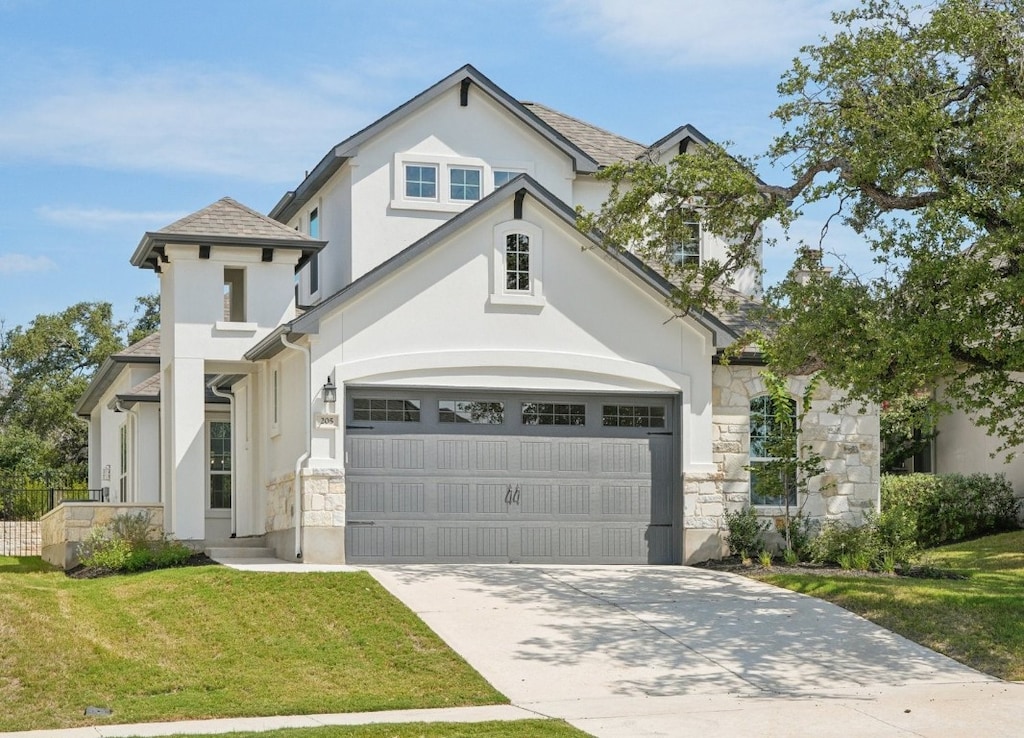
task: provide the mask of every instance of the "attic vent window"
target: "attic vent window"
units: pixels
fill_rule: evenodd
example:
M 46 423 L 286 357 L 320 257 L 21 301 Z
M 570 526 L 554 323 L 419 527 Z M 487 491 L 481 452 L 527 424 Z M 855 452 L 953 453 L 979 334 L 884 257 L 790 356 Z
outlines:
M 225 321 L 242 323 L 246 321 L 245 300 L 245 270 L 241 268 L 225 267 L 224 271 L 223 316 Z

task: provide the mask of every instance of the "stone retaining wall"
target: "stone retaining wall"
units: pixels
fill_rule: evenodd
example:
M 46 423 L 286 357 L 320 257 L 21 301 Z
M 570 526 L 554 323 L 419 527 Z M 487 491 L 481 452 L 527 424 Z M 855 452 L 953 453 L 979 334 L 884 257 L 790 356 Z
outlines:
M 116 515 L 148 513 L 150 517 L 150 531 L 155 541 L 164 535 L 164 509 L 162 504 L 117 504 L 93 502 L 63 502 L 40 519 L 43 559 L 52 564 L 66 570 L 78 565 L 78 554 L 81 543 L 85 541 L 94 527 L 106 528 Z

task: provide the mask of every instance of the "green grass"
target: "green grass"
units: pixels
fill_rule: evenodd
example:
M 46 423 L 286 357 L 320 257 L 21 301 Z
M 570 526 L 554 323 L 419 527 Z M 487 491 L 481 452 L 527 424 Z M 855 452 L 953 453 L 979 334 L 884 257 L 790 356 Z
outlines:
M 0 731 L 69 727 L 98 723 L 361 711 L 504 703 L 508 702 L 445 645 L 428 628 L 365 573 L 275 574 L 240 572 L 222 567 L 183 568 L 92 580 L 72 580 L 33 559 L 0 559 Z M 84 718 L 86 705 L 112 708 L 111 718 Z
M 757 577 L 770 583 L 827 600 L 859 614 L 874 622 L 981 671 L 1008 680 L 1024 680 L 1024 530 L 982 538 L 928 551 L 921 563 L 955 571 L 966 576 L 965 580 L 843 576 L 839 577 L 797 574 L 765 574 Z
M 467 723 L 428 723 L 386 724 L 359 726 L 343 726 L 302 729 L 286 729 L 264 732 L 240 732 L 210 736 L 192 736 L 191 738 L 436 738 L 516 738 L 525 736 L 533 738 L 584 738 L 589 735 L 559 720 L 522 720 L 502 722 Z

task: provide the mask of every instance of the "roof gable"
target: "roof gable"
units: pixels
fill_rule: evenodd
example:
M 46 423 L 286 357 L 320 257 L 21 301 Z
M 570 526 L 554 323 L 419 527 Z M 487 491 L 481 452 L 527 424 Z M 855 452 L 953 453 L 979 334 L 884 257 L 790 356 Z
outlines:
M 572 229 L 576 228 L 576 214 L 574 210 L 543 187 L 528 175 L 522 174 L 490 195 L 446 222 L 433 231 L 294 320 L 271 333 L 245 355 L 251 360 L 267 359 L 281 349 L 281 337 L 317 333 L 322 319 L 357 296 L 370 290 L 387 277 L 485 215 L 501 207 L 510 207 L 514 214 L 516 206 L 515 202 L 528 195 Z M 632 254 L 618 249 L 605 248 L 597 234 L 579 234 L 661 297 L 668 297 L 673 289 L 672 284 Z M 724 322 L 707 311 L 689 317 L 715 335 L 716 346 L 723 347 L 731 343 L 737 335 Z
M 359 147 L 388 128 L 408 118 L 456 86 L 460 86 L 464 101 L 468 102 L 470 91 L 474 86 L 572 160 L 575 172 L 592 173 L 598 171 L 599 163 L 584 148 L 508 94 L 471 65 L 467 64 L 332 148 L 294 191 L 287 192 L 270 212 L 270 217 L 283 222 L 290 220 L 301 207 L 340 169 L 344 162 L 358 154 Z

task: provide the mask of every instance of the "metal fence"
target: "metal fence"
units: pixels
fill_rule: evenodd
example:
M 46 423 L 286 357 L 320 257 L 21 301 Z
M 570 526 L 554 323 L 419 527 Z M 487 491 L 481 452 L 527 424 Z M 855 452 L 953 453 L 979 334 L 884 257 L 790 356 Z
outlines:
M 86 481 L 76 476 L 55 472 L 44 472 L 36 474 L 0 474 L 0 556 L 37 556 L 41 554 L 40 518 L 63 501 L 107 501 L 108 489 L 89 489 Z

